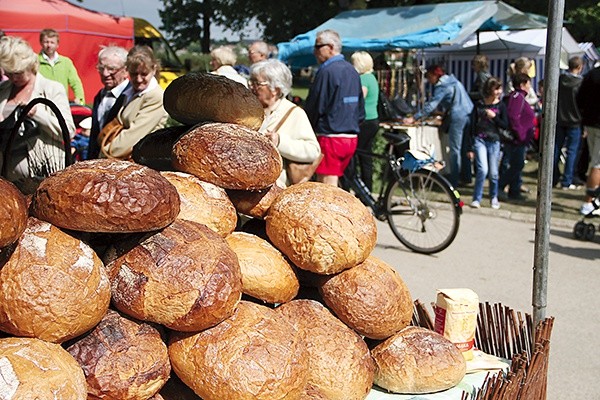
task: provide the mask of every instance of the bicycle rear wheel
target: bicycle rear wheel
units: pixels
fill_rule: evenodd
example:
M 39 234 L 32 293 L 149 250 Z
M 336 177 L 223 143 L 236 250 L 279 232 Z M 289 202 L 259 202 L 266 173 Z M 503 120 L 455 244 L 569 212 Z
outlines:
M 410 174 L 403 180 L 392 183 L 386 195 L 386 207 L 388 222 L 394 234 L 403 245 L 416 252 L 426 254 L 432 254 L 443 250 L 449 246 L 455 238 L 458 231 L 460 219 L 460 207 L 457 199 L 448 183 L 436 173 L 425 169 L 421 169 Z

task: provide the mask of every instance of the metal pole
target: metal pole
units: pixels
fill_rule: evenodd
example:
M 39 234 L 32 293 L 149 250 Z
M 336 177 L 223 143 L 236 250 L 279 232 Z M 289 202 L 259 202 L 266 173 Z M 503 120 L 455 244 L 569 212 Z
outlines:
M 545 317 L 547 298 L 547 283 L 550 225 L 553 165 L 558 94 L 558 85 L 560 56 L 562 40 L 562 30 L 565 0 L 548 0 L 548 20 L 545 61 L 544 78 L 543 110 L 544 116 L 541 134 L 542 144 L 540 148 L 540 160 L 538 172 L 538 185 L 536 219 L 532 306 L 533 304 L 534 329 Z

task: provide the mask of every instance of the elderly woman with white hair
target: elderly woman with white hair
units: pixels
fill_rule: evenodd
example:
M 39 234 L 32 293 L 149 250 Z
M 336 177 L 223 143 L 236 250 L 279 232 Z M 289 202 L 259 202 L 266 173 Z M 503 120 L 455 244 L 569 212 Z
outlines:
M 64 86 L 57 82 L 47 79 L 38 73 L 39 63 L 37 55 L 26 41 L 18 37 L 5 36 L 0 39 L 0 66 L 8 77 L 6 81 L 0 82 L 0 121 L 10 119 L 16 109 L 27 104 L 35 98 L 45 98 L 52 101 L 58 108 L 64 118 L 71 138 L 75 135 L 75 127 L 70 110 L 68 98 Z M 42 177 L 30 162 L 39 161 L 38 168 L 44 168 L 48 173 L 64 168 L 64 161 L 65 157 L 62 133 L 57 116 L 47 105 L 37 104 L 31 110 L 27 116 L 37 124 L 37 129 L 29 131 L 17 142 L 13 144 L 10 163 L 7 167 L 7 178 L 18 186 L 24 192 L 31 191 L 32 187 L 26 186 L 34 179 Z M 52 159 L 39 159 L 41 154 L 52 155 Z M 4 161 L 0 152 L 0 167 Z
M 237 57 L 233 49 L 227 46 L 221 46 L 214 49 L 210 52 L 211 59 L 210 63 L 213 74 L 224 76 L 230 79 L 242 84 L 246 87 L 248 87 L 248 81 L 233 68 L 237 61 Z
M 280 61 L 275 59 L 269 59 L 252 64 L 249 84 L 250 88 L 264 107 L 265 117 L 263 124 L 259 130 L 266 133 L 271 139 L 284 159 L 296 162 L 309 163 L 314 161 L 320 156 L 321 152 L 317 139 L 306 114 L 303 109 L 285 98 L 291 92 L 292 80 L 292 74 L 288 67 Z M 294 183 L 289 181 L 284 170 L 278 181 L 279 185 Z

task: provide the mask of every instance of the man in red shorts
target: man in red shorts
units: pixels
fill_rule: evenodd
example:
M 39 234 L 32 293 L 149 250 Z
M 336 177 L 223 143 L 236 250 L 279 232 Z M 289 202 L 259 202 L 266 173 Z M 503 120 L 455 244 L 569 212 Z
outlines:
M 321 147 L 323 159 L 316 170 L 317 181 L 337 186 L 339 178 L 344 172 L 356 150 L 359 130 L 359 124 L 365 119 L 364 106 L 364 101 L 359 74 L 351 64 L 345 60 L 341 52 L 342 46 L 339 34 L 331 29 L 317 32 L 313 52 L 317 60 L 321 64 L 310 90 L 304 107 Z

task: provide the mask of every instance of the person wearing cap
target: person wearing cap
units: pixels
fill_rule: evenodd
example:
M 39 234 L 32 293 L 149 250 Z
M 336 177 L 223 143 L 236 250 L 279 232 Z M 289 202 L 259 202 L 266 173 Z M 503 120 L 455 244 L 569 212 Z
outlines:
M 92 126 L 92 117 L 88 117 L 79 122 L 79 131 L 74 137 L 71 142 L 71 150 L 75 160 L 79 161 L 86 160 L 87 158 L 90 141 L 90 134 Z
M 413 124 L 417 121 L 428 116 L 438 109 L 446 110 L 446 118 L 450 120 L 444 122 L 448 125 L 450 165 L 450 172 L 449 179 L 451 184 L 456 187 L 458 183 L 461 170 L 461 165 L 463 136 L 469 127 L 470 117 L 473 110 L 474 106 L 463 84 L 452 75 L 448 75 L 440 65 L 431 65 L 426 70 L 425 77 L 433 87 L 433 97 L 424 105 L 422 110 L 416 113 L 413 117 L 405 118 L 403 122 L 408 125 Z

